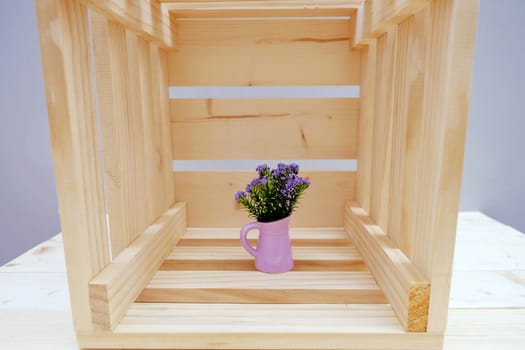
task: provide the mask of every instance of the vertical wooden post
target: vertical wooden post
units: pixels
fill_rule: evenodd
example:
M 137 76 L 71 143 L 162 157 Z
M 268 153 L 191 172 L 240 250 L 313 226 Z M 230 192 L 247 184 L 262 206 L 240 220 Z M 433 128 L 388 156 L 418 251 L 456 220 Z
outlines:
M 88 290 L 88 281 L 108 264 L 110 260 L 108 239 L 106 224 L 100 154 L 95 107 L 93 93 L 92 74 L 90 62 L 89 35 L 87 17 L 87 9 L 76 0 L 36 0 L 36 5 L 44 74 L 59 207 L 67 267 L 71 302 L 75 327 L 77 331 L 90 331 L 92 327 Z
M 431 293 L 428 332 L 444 332 L 446 324 L 459 200 L 471 81 L 478 7 L 478 0 L 433 0 L 430 6 L 430 31 L 428 39 L 428 53 L 425 68 L 426 74 L 424 88 L 422 122 L 422 133 L 424 142 L 420 154 L 418 174 L 420 192 L 418 196 L 417 212 L 412 213 L 417 229 L 417 234 L 414 238 L 414 250 L 413 261 L 431 282 Z
M 356 192 L 357 200 L 363 209 L 368 213 L 370 212 L 371 181 L 373 142 L 372 142 L 374 126 L 375 89 L 376 77 L 376 41 L 374 38 L 369 44 L 361 49 L 361 87 L 359 125 L 358 161 L 359 167 L 357 174 Z

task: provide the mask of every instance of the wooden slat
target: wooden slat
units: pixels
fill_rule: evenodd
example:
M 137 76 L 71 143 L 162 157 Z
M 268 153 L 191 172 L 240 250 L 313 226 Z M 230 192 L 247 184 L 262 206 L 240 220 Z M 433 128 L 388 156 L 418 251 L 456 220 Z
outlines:
M 376 43 L 375 41 L 361 50 L 361 86 L 360 91 L 361 97 L 360 101 L 358 158 L 359 170 L 357 174 L 356 192 L 357 200 L 360 204 L 362 208 L 369 212 L 370 210 L 371 186 L 373 146 L 374 117 L 376 72 L 376 60 L 377 56 Z
M 124 249 L 174 202 L 171 174 L 171 145 L 168 108 L 166 54 L 161 55 L 157 46 L 146 42 L 120 25 L 97 13 L 91 13 L 92 35 L 96 77 L 96 85 L 104 163 L 104 170 L 108 209 L 109 224 L 111 231 L 112 255 L 116 256 Z
M 400 129 L 401 133 L 397 135 L 396 141 L 401 148 L 402 157 L 397 161 L 398 165 L 394 171 L 402 173 L 395 186 L 396 193 L 392 193 L 391 197 L 397 207 L 397 212 L 390 212 L 390 219 L 389 230 L 392 230 L 391 237 L 395 243 L 409 258 L 413 257 L 415 237 L 419 232 L 412 217 L 417 211 L 418 202 L 416 197 L 420 195 L 420 190 L 417 185 L 419 180 L 418 175 L 418 169 L 420 165 L 418 154 L 422 148 L 425 141 L 424 136 L 420 133 L 421 127 L 423 107 L 424 81 L 426 74 L 424 68 L 427 53 L 429 22 L 428 9 L 424 9 L 401 24 L 400 28 L 407 27 L 408 35 L 408 44 L 404 77 L 398 77 L 404 80 L 404 88 L 403 92 L 405 101 L 398 97 L 399 113 L 406 113 L 406 130 Z
M 213 6 L 194 9 L 187 9 L 177 6 L 171 11 L 171 15 L 175 18 L 201 18 L 205 19 L 218 18 L 240 18 L 244 19 L 249 18 L 278 18 L 301 17 L 347 17 L 355 15 L 355 9 L 351 9 L 344 7 L 333 7 L 321 5 L 320 8 L 309 8 L 289 6 L 284 7 L 276 6 L 272 6 L 228 8 L 216 8 Z
M 252 221 L 247 214 L 235 201 L 233 197 L 236 191 L 241 190 L 255 177 L 255 172 L 174 172 L 174 184 L 177 201 L 183 201 L 187 203 L 188 211 L 188 226 L 199 227 L 239 227 L 248 222 Z M 313 183 L 305 193 L 297 210 L 292 217 L 292 225 L 297 227 L 320 226 L 343 226 L 344 203 L 348 200 L 355 200 L 355 172 L 304 172 L 303 176 L 307 176 Z
M 417 270 L 416 268 L 400 250 L 394 246 L 383 230 L 372 221 L 366 214 L 363 209 L 354 204 L 349 203 L 346 208 L 345 228 L 361 253 L 367 265 L 381 287 L 405 329 L 409 332 L 426 332 L 430 292 L 430 284 Z
M 186 212 L 184 203 L 179 203 L 168 210 L 127 248 L 120 254 L 100 273 L 89 282 L 90 302 L 94 326 L 103 329 L 111 329 L 115 327 L 124 315 L 127 309 L 158 269 L 165 258 L 171 251 L 180 237 L 186 232 Z
M 174 159 L 350 159 L 357 158 L 358 99 L 183 99 L 171 100 L 172 139 Z M 269 142 L 268 135 L 272 135 L 272 139 L 279 142 Z
M 413 16 L 398 25 L 397 31 L 394 73 L 395 80 L 393 86 L 393 102 L 391 134 L 391 159 L 390 164 L 385 165 L 390 167 L 389 174 L 390 174 L 388 198 L 387 218 L 385 230 L 395 246 L 399 246 L 401 231 L 401 221 L 403 200 L 402 199 L 403 188 L 404 166 L 407 138 L 407 126 L 408 122 L 407 113 L 409 106 L 409 93 L 408 88 L 410 70 L 413 69 L 410 64 L 408 53 L 410 42 L 410 33 L 414 31 L 413 24 Z
M 217 271 L 158 271 L 136 300 L 140 302 L 184 302 L 227 303 L 287 304 L 292 303 L 310 303 L 377 304 L 386 302 L 383 294 L 370 273 L 365 271 L 337 272 L 289 272 L 285 274 L 265 274 L 255 271 Z
M 49 120 L 61 225 L 63 232 L 65 257 L 68 265 L 69 292 L 76 331 L 88 331 L 92 329 L 87 282 L 107 265 L 110 260 L 108 235 L 106 229 L 105 213 L 100 151 L 98 140 L 91 66 L 89 60 L 89 42 L 87 9 L 77 1 L 69 0 L 44 0 L 35 2 L 38 24 Z
M 233 242 L 227 242 L 234 240 L 207 240 L 198 239 L 185 241 L 192 241 L 192 245 L 185 245 L 182 239 L 163 264 L 161 270 L 205 270 L 254 271 L 254 259 L 241 246 L 238 239 Z M 341 246 L 337 246 L 341 241 L 319 239 L 307 241 L 308 246 L 296 245 L 305 241 L 292 241 L 294 261 L 294 271 L 367 271 L 366 267 L 356 248 L 350 245 L 348 240 Z M 257 240 L 250 240 L 250 244 L 256 246 Z M 215 244 L 224 241 L 229 245 Z
M 429 5 L 430 0 L 373 0 L 364 2 L 363 6 L 358 11 L 358 17 L 354 46 L 360 46 L 368 44 L 374 39 L 385 33 L 398 23 L 400 23 L 410 16 L 418 12 Z
M 169 56 L 170 74 L 170 86 L 198 85 L 265 86 L 284 85 L 359 85 L 359 51 L 347 49 L 350 32 L 348 20 L 320 20 L 254 20 L 232 21 L 224 20 L 180 21 L 179 26 L 180 49 L 176 51 L 171 51 Z
M 174 191 L 172 177 L 172 160 L 174 159 L 171 146 L 172 144 L 172 135 L 170 127 L 170 110 L 168 90 L 169 89 L 168 82 L 168 52 L 158 48 L 158 55 L 159 93 L 156 98 L 159 102 L 160 110 L 161 133 L 162 147 L 161 158 L 163 183 L 164 199 L 163 203 L 165 207 L 171 206 L 175 201 Z
M 177 245 L 179 247 L 201 246 L 214 247 L 230 247 L 239 245 L 239 241 L 238 237 L 233 239 L 204 239 L 206 240 L 198 239 L 181 239 Z M 353 246 L 352 242 L 348 240 L 325 239 L 292 239 L 291 242 L 293 247 L 332 247 Z M 250 239 L 248 240 L 252 245 L 256 245 L 256 239 Z M 235 230 L 239 232 L 239 229 Z
M 360 4 L 361 0 L 332 0 L 320 2 L 318 1 L 303 1 L 299 2 L 294 0 L 272 0 L 272 2 L 262 1 L 224 1 L 219 2 L 215 1 L 183 2 L 168 2 L 164 5 L 170 12 L 173 17 L 178 18 L 257 18 L 272 17 L 276 18 L 281 17 L 333 17 L 350 16 L 354 15 L 357 6 Z
M 292 227 L 290 229 L 290 236 L 293 243 L 296 240 L 326 241 L 333 240 L 343 240 L 349 242 L 351 242 L 343 228 L 333 227 Z M 192 239 L 195 240 L 211 240 L 222 241 L 228 239 L 239 239 L 239 227 L 231 228 L 198 228 L 190 227 L 183 239 L 184 240 Z
M 134 127 L 135 122 L 140 122 L 140 117 L 133 113 L 129 93 L 129 87 L 134 84 L 129 80 L 128 57 L 128 52 L 125 28 L 117 23 L 109 22 L 107 18 L 97 13 L 93 12 L 91 16 L 94 61 L 96 76 L 96 86 L 103 153 L 105 182 L 108 208 L 109 226 L 111 233 L 111 244 L 113 257 L 117 256 L 122 250 L 126 248 L 145 227 L 146 223 L 144 218 L 142 227 L 137 227 L 136 219 L 139 213 L 134 210 L 133 205 L 140 199 L 136 196 L 136 189 L 144 186 L 137 187 L 135 180 L 135 157 L 134 146 L 137 142 L 134 137 L 134 131 L 140 131 L 141 125 Z
M 404 333 L 389 305 L 308 305 L 206 304 L 165 304 L 135 303 L 118 327 L 112 332 L 79 334 L 79 345 L 84 348 L 124 347 L 129 348 L 173 348 L 214 349 L 242 348 L 249 349 L 315 349 L 374 350 L 381 349 L 402 350 L 442 350 L 442 334 Z
M 254 266 L 253 259 L 237 260 L 224 260 L 219 263 L 215 261 L 206 259 L 198 260 L 167 260 L 161 265 L 160 270 L 169 271 L 177 270 L 182 271 L 254 271 Z M 335 260 L 300 260 L 294 259 L 294 271 L 366 271 L 367 269 L 362 260 L 345 260 L 341 261 Z
M 135 1 L 107 0 L 80 0 L 87 5 L 95 9 L 111 19 L 130 29 L 136 31 L 164 47 L 175 47 L 176 43 L 176 29 L 175 24 L 170 17 L 168 9 L 162 8 L 157 0 Z
M 169 187 L 165 187 L 163 177 L 166 177 L 162 160 L 166 152 L 172 153 L 170 147 L 166 149 L 162 148 L 163 142 L 163 136 L 161 116 L 158 112 L 160 109 L 159 101 L 160 95 L 154 95 L 154 91 L 161 92 L 159 78 L 154 81 L 156 75 L 158 78 L 158 70 L 154 70 L 151 54 L 152 51 L 157 50 L 152 44 L 140 38 L 138 44 L 139 75 L 141 92 L 143 131 L 144 137 L 144 147 L 146 178 L 146 182 L 143 186 L 148 188 L 148 196 L 143 208 L 150 223 L 154 220 L 170 205 L 165 205 L 166 201 L 166 196 L 171 196 Z
M 425 64 L 426 75 L 424 84 L 423 107 L 421 129 L 417 131 L 422 135 L 424 142 L 419 152 L 419 164 L 417 174 L 419 181 L 417 185 L 418 196 L 416 210 L 411 211 L 417 228 L 413 244 L 414 249 L 413 262 L 430 281 L 432 286 L 429 321 L 429 332 L 441 332 L 445 331 L 453 256 L 460 191 L 464 147 L 468 113 L 478 7 L 478 1 L 448 0 L 450 1 L 432 1 L 430 9 L 430 20 L 427 53 Z
M 370 217 L 375 221 L 383 228 L 386 229 L 388 224 L 388 215 L 390 192 L 390 183 L 392 155 L 392 126 L 393 122 L 394 90 L 395 73 L 394 69 L 396 60 L 397 29 L 393 28 L 377 40 L 377 45 L 375 99 L 373 130 L 370 203 Z
M 244 260 L 248 259 L 253 260 L 253 258 L 239 243 L 237 247 L 209 247 L 204 245 L 196 247 L 181 247 L 177 246 L 173 252 L 168 256 L 167 260 L 202 260 L 207 259 L 219 262 L 222 260 Z M 335 261 L 356 260 L 362 259 L 359 253 L 354 247 L 324 247 L 322 250 L 317 247 L 294 247 L 293 252 L 294 260 L 331 260 Z
M 164 210 L 174 203 L 173 186 L 169 183 L 169 178 L 172 171 L 171 137 L 171 133 L 169 129 L 169 114 L 167 76 L 167 65 L 165 53 L 161 53 L 156 44 L 150 44 L 149 48 L 151 76 L 151 90 L 153 105 L 152 111 L 154 120 L 151 125 L 154 137 L 149 141 L 153 142 L 152 157 L 156 161 L 158 169 L 158 174 L 160 183 L 156 185 L 155 201 L 160 203 L 161 210 Z

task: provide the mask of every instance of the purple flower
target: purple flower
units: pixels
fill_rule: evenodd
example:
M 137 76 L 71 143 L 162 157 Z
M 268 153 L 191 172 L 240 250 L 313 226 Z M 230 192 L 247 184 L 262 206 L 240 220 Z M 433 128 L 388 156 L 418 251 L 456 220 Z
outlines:
M 277 168 L 277 170 L 281 171 L 279 172 L 284 172 L 286 169 L 286 164 L 282 163 L 278 163 Z
M 299 170 L 299 165 L 295 163 L 291 163 L 289 166 L 290 170 L 293 174 L 298 174 Z
M 238 191 L 238 193 L 237 191 L 235 195 L 235 199 L 238 203 L 240 199 L 246 195 L 246 193 L 242 191 Z
M 266 164 L 261 164 L 257 166 L 256 171 L 260 174 L 258 175 L 263 175 L 264 172 L 269 169 L 268 165 Z

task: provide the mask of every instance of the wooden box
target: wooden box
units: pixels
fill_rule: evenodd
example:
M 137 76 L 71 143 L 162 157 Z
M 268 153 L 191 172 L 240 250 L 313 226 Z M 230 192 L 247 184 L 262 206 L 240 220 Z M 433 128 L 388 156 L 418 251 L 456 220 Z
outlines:
M 446 321 L 469 97 L 478 2 L 474 0 L 239 0 L 235 1 L 80 0 L 36 0 L 60 212 L 74 321 L 80 348 L 145 349 L 441 349 Z M 277 276 L 254 272 L 251 260 L 238 244 L 238 229 L 249 220 L 235 203 L 232 195 L 251 179 L 253 171 L 195 169 L 195 160 L 214 165 L 233 160 L 319 160 L 323 169 L 304 172 L 313 182 L 293 220 L 292 238 L 296 263 L 295 271 Z M 232 87 L 229 98 L 221 98 L 214 87 Z M 179 98 L 191 88 L 203 95 L 199 98 Z

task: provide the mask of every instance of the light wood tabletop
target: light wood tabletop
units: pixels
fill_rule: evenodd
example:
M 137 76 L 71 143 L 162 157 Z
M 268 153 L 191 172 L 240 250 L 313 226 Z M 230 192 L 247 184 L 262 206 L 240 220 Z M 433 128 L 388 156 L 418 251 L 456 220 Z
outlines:
M 482 214 L 469 212 L 461 213 L 458 226 L 448 324 L 445 341 L 445 350 L 525 350 L 525 235 Z M 22 350 L 34 349 L 71 350 L 78 349 L 71 319 L 65 265 L 61 234 L 37 246 L 0 268 L 0 350 Z

